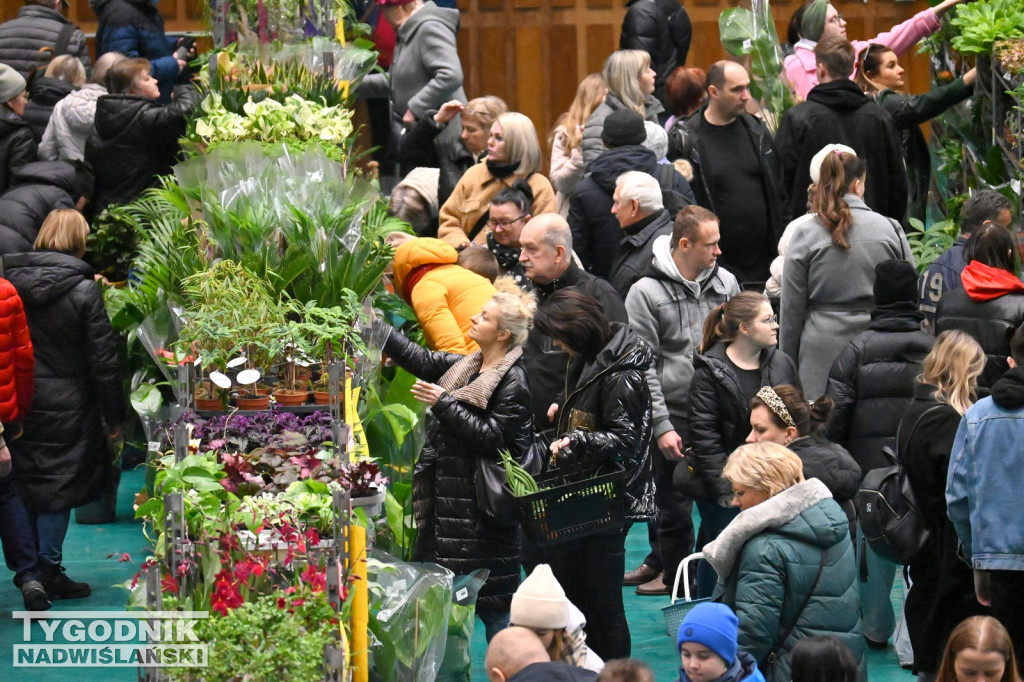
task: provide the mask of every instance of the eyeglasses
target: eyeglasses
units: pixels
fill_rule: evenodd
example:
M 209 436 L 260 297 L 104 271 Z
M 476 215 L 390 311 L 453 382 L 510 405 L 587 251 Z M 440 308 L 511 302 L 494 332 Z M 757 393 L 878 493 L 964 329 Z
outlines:
M 845 18 L 840 14 L 838 14 L 828 20 L 828 22 L 838 26 L 840 26 L 845 23 Z
M 761 324 L 774 325 L 778 325 L 778 315 L 772 315 L 771 317 L 767 317 L 760 320 Z
M 486 224 L 491 228 L 495 229 L 499 227 L 503 229 L 508 229 L 517 222 L 524 219 L 527 214 L 524 214 L 514 219 L 499 221 L 489 219 Z

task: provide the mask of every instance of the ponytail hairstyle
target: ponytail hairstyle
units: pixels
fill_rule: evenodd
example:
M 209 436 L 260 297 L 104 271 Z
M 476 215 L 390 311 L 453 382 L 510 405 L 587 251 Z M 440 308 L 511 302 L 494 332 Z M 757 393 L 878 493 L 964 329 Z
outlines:
M 497 279 L 494 284 L 497 291 L 491 299 L 499 305 L 499 311 L 496 322 L 499 331 L 508 331 L 510 335 L 508 343 L 509 348 L 522 345 L 526 340 L 532 326 L 537 307 L 536 296 L 531 292 L 525 292 L 517 285 L 512 277 L 502 276 Z
M 604 100 L 608 90 L 601 74 L 595 73 L 585 77 L 578 86 L 575 97 L 567 113 L 563 123 L 566 129 L 566 153 L 570 154 L 572 150 L 580 145 L 582 134 L 582 129 L 593 112 Z
M 736 295 L 727 302 L 715 308 L 709 315 L 705 321 L 700 353 L 704 353 L 720 342 L 727 345 L 735 340 L 740 333 L 740 325 L 750 325 L 755 321 L 763 304 L 769 300 L 764 294 L 752 291 L 744 291 Z
M 823 396 L 811 403 L 806 400 L 801 390 L 787 384 L 770 387 L 775 394 L 783 403 L 797 430 L 798 437 L 808 436 L 815 432 L 820 425 L 826 422 L 834 404 L 833 400 L 827 396 Z M 780 429 L 785 429 L 789 425 L 778 415 L 773 407 L 765 402 L 761 397 L 756 396 L 750 400 L 750 409 L 761 406 L 767 407 L 773 423 Z
M 889 47 L 881 44 L 872 43 L 859 57 L 854 79 L 863 92 L 871 96 L 888 88 L 878 84 L 872 80 L 878 73 L 881 67 L 885 53 L 894 51 Z
M 844 196 L 855 181 L 864 179 L 866 174 L 866 164 L 864 160 L 851 154 L 836 151 L 825 155 L 822 161 L 818 181 L 811 185 L 809 192 L 809 212 L 814 213 L 831 234 L 834 245 L 845 250 L 849 249 L 849 230 L 853 222 L 853 218 Z

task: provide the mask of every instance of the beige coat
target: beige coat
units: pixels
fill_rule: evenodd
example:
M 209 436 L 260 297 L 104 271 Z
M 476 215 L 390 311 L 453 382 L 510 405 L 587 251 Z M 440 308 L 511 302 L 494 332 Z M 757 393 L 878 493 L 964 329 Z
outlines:
M 504 187 L 511 186 L 519 177 L 515 175 L 504 178 L 497 178 L 491 174 L 485 163 L 480 163 L 470 168 L 455 187 L 452 194 L 440 209 L 438 237 L 457 247 L 469 243 L 468 235 L 476 224 L 489 210 L 491 199 Z M 547 178 L 538 172 L 529 177 L 528 182 L 534 193 L 531 215 L 558 212 L 553 188 Z M 485 245 L 489 228 L 485 225 L 473 240 L 476 244 Z

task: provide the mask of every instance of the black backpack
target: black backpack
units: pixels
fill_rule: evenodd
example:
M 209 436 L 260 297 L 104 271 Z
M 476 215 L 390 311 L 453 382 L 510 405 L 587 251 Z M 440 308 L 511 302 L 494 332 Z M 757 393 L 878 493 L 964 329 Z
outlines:
M 864 478 L 854 501 L 863 538 L 877 555 L 903 565 L 910 564 L 930 541 L 931 532 L 904 472 L 900 458 L 887 447 L 882 452 L 897 464 L 872 470 Z M 908 442 L 913 440 L 914 433 L 925 415 L 943 406 L 936 405 L 923 412 L 915 422 Z M 896 435 L 897 451 L 900 441 L 899 428 Z

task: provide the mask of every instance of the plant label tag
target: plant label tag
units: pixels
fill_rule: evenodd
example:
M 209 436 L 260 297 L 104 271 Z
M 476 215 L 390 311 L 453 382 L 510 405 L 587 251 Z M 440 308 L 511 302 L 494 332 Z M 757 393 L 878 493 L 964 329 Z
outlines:
M 742 48 L 744 53 L 749 52 L 752 48 L 752 39 L 746 39 L 743 41 Z
M 150 452 L 160 452 L 161 445 L 161 441 L 147 441 L 147 450 Z
M 401 579 L 394 582 L 392 586 L 394 590 L 400 592 L 406 589 L 407 584 L 405 579 Z
M 465 600 L 469 595 L 468 589 L 464 587 L 456 591 L 455 598 L 457 602 L 461 602 Z

